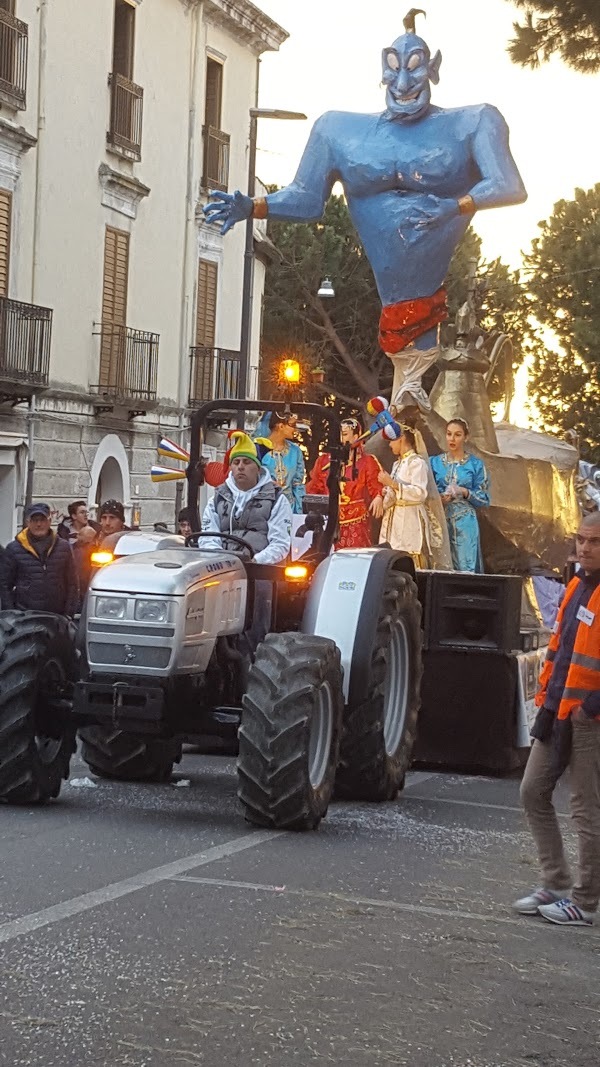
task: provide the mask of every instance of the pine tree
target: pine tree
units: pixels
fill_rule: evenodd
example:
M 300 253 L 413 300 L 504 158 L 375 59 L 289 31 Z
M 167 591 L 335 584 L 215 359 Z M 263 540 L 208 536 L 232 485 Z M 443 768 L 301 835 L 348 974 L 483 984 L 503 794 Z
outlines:
M 509 44 L 508 51 L 514 63 L 535 68 L 556 54 L 571 68 L 581 73 L 590 74 L 600 70 L 600 0 L 508 0 L 512 4 L 525 11 L 524 21 L 514 23 L 515 36 Z

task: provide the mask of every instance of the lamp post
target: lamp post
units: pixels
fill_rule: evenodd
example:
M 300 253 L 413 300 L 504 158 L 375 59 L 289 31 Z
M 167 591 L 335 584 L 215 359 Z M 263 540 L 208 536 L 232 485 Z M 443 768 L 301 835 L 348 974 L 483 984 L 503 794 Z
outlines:
M 248 374 L 251 346 L 253 290 L 254 260 L 254 220 L 251 215 L 246 224 L 241 322 L 240 359 L 239 385 L 243 400 L 247 397 L 248 387 Z M 253 199 L 255 195 L 256 175 L 257 124 L 259 118 L 282 120 L 304 120 L 308 117 L 302 113 L 284 110 L 253 107 L 249 110 L 250 120 L 248 179 L 248 196 Z

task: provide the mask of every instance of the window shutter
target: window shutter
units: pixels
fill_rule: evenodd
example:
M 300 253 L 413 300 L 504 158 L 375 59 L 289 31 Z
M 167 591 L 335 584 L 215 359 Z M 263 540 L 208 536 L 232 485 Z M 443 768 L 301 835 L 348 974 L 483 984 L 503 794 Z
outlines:
M 115 8 L 113 46 L 113 73 L 117 73 L 131 81 L 133 80 L 133 68 L 135 25 L 135 9 L 125 0 L 116 0 Z
M 199 262 L 198 279 L 196 325 L 196 346 L 214 347 L 216 328 L 216 310 L 218 271 L 218 264 L 200 258 Z
M 223 65 L 215 60 L 207 58 L 206 83 L 205 114 L 205 125 L 220 129 L 221 125 L 222 92 L 223 76 Z
M 9 289 L 9 275 L 10 251 L 12 195 L 9 191 L 0 188 L 0 297 L 7 297 Z
M 102 302 L 102 338 L 100 360 L 100 386 L 116 386 L 123 369 L 120 354 L 124 352 L 124 331 L 114 328 L 126 326 L 129 255 L 129 234 L 106 226 L 105 241 Z

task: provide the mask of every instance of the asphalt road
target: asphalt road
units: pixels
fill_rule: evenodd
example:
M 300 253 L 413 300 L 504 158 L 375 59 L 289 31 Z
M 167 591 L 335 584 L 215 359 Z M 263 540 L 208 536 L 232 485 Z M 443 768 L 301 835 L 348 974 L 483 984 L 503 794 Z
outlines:
M 600 1060 L 600 928 L 565 930 L 510 914 L 510 900 L 537 882 L 532 848 L 518 809 L 518 782 L 414 772 L 399 802 L 383 806 L 334 804 L 318 833 L 299 835 L 255 831 L 245 824 L 236 804 L 233 761 L 186 755 L 175 777 L 190 784 L 128 785 L 97 781 L 94 789 L 76 785 L 88 770 L 77 760 L 59 801 L 41 809 L 0 808 L 0 1063 L 20 1067 L 147 1067 L 339 1064 L 348 1067 L 598 1067 Z

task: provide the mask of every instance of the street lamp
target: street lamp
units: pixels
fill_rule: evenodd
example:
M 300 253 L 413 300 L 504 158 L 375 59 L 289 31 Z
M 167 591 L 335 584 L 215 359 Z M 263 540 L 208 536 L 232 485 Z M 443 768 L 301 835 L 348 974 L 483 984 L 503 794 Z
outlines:
M 292 386 L 299 385 L 301 376 L 300 363 L 294 359 L 286 358 L 281 361 L 280 368 L 280 381 L 287 386 Z
M 240 385 L 242 392 L 242 398 L 246 399 L 248 388 L 248 370 L 251 345 L 254 257 L 254 220 L 252 216 L 247 220 L 244 259 L 240 351 Z M 252 200 L 255 196 L 256 174 L 257 125 L 259 118 L 282 120 L 304 120 L 308 117 L 302 113 L 286 110 L 254 107 L 249 109 L 250 123 L 248 176 L 248 195 Z
M 335 297 L 335 291 L 329 277 L 325 277 L 321 283 L 320 287 L 317 293 L 317 296 L 322 299 L 331 299 Z

